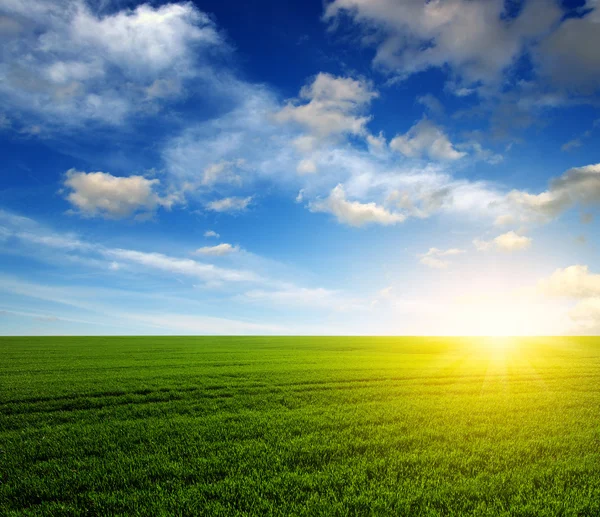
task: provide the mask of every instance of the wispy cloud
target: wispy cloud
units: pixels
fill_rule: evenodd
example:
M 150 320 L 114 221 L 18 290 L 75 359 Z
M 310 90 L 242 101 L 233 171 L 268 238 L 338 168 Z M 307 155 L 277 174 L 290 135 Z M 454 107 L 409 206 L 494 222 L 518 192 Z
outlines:
M 436 248 L 430 248 L 426 253 L 418 255 L 420 263 L 434 269 L 446 269 L 451 263 L 448 259 L 448 257 L 464 254 L 465 250 L 454 248 L 443 250 Z
M 240 251 L 239 246 L 234 246 L 228 243 L 223 243 L 213 246 L 207 246 L 199 248 L 196 251 L 197 254 L 212 256 L 222 256 L 231 254 Z
M 238 212 L 243 211 L 249 206 L 252 201 L 252 195 L 247 197 L 229 197 L 216 200 L 207 203 L 206 208 L 211 211 L 218 212 Z

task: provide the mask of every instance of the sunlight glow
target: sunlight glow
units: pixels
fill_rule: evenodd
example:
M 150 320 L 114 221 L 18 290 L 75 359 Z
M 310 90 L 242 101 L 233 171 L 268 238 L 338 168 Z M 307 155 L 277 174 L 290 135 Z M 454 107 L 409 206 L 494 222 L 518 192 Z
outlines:
M 448 330 L 454 335 L 463 335 L 497 337 L 549 335 L 557 332 L 557 328 L 564 326 L 564 321 L 556 307 L 546 304 L 533 293 L 514 291 L 459 297 L 451 307 L 447 316 L 452 322 Z

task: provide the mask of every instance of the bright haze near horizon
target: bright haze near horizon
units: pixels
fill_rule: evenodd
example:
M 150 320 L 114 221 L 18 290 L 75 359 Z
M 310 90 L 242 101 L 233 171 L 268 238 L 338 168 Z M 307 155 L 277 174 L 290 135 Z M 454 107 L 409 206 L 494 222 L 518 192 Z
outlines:
M 390 334 L 399 335 L 596 334 L 600 332 L 600 213 L 600 3 L 596 1 L 514 0 L 367 0 L 137 3 L 125 0 L 0 0 L 0 334 Z

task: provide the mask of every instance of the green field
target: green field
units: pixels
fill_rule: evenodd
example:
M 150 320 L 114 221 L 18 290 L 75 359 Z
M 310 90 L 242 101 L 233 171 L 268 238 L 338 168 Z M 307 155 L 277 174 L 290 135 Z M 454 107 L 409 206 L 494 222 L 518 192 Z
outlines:
M 525 516 L 600 515 L 600 338 L 544 338 L 509 340 L 429 338 L 115 337 L 111 338 L 0 338 L 0 515 L 409 515 L 521 515 Z

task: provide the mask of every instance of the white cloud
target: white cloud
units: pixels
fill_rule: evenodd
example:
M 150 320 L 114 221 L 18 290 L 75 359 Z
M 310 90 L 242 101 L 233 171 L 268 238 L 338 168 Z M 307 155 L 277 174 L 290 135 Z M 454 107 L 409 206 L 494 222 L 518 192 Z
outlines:
M 11 122 L 10 120 L 5 114 L 1 113 L 0 114 L 0 131 L 8 128 L 11 126 Z
M 289 103 L 274 115 L 275 120 L 281 123 L 293 122 L 307 129 L 318 138 L 334 135 L 348 134 L 359 135 L 366 134 L 365 125 L 371 118 L 359 115 L 378 94 L 372 90 L 369 84 L 364 81 L 350 78 L 336 77 L 326 73 L 319 73 L 311 84 L 305 86 L 301 89 L 299 98 Z M 310 140 L 310 146 L 305 138 L 299 146 L 304 148 L 311 147 L 315 140 Z
M 211 164 L 204 169 L 201 183 L 204 186 L 211 186 L 220 183 L 241 184 L 242 180 L 241 176 L 235 173 L 235 170 L 243 166 L 244 164 L 244 160 L 239 159 L 232 161 L 223 161 Z
M 443 257 L 455 256 L 466 252 L 464 250 L 453 248 L 446 250 L 441 250 L 437 248 L 431 248 L 424 254 L 418 255 L 420 263 L 429 267 L 436 269 L 446 269 L 450 265 L 450 261 Z
M 386 197 L 386 204 L 394 206 L 401 210 L 405 213 L 414 217 L 423 218 L 429 217 L 434 213 L 440 210 L 445 206 L 453 203 L 453 191 L 451 187 L 447 186 L 437 188 L 433 186 L 418 189 L 414 192 L 410 193 L 406 190 L 394 190 Z
M 504 215 L 499 215 L 494 221 L 494 225 L 497 226 L 502 226 L 511 225 L 515 223 L 515 219 L 514 215 L 510 214 L 502 214 Z
M 0 228 L 5 228 L 8 236 L 13 237 L 25 243 L 34 244 L 36 252 L 41 247 L 50 248 L 62 252 L 67 256 L 99 257 L 105 260 L 86 260 L 90 265 L 116 270 L 114 263 L 121 269 L 134 270 L 132 266 L 139 265 L 146 269 L 181 275 L 200 280 L 213 285 L 226 282 L 230 283 L 251 282 L 272 285 L 279 285 L 254 272 L 241 269 L 225 268 L 185 258 L 180 258 L 160 253 L 107 247 L 97 243 L 83 241 L 74 235 L 56 233 L 30 219 L 22 217 L 0 210 Z
M 82 241 L 73 235 L 41 234 L 36 231 L 19 231 L 14 233 L 10 233 L 18 238 L 33 244 L 58 248 L 69 251 L 79 250 L 80 251 L 86 251 L 93 250 L 94 246 L 88 243 Z
M 112 218 L 122 218 L 131 216 L 136 213 L 147 214 L 151 213 L 160 206 L 169 207 L 174 203 L 174 198 L 161 198 L 154 190 L 159 183 L 158 179 L 148 179 L 141 176 L 117 177 L 105 172 L 93 172 L 87 173 L 72 169 L 67 172 L 64 184 L 70 191 L 65 198 L 82 214 L 88 216 L 98 216 Z
M 543 220 L 555 217 L 564 211 L 578 204 L 583 205 L 595 205 L 600 204 L 600 163 L 586 166 L 574 168 L 569 170 L 561 176 L 552 180 L 548 190 L 538 194 L 531 194 L 523 191 L 513 190 L 508 194 L 507 199 L 517 210 L 524 211 L 524 217 L 535 217 Z
M 479 142 L 475 141 L 471 141 L 457 145 L 457 148 L 464 152 L 469 151 L 474 159 L 487 162 L 491 165 L 496 165 L 500 163 L 504 160 L 504 157 L 501 155 L 483 147 Z
M 154 314 L 127 313 L 122 316 L 132 320 L 141 322 L 153 328 L 166 329 L 171 336 L 172 332 L 199 335 L 256 335 L 271 334 L 282 335 L 289 331 L 288 327 L 264 323 L 207 316 L 194 314 L 165 313 L 161 312 Z
M 252 89 L 245 98 L 244 104 L 220 118 L 195 126 L 169 142 L 163 154 L 170 180 L 177 184 L 193 184 L 197 182 L 197 171 L 209 164 L 224 160 L 228 162 L 242 156 L 246 160 L 244 179 L 246 189 L 268 182 L 285 193 L 302 191 L 301 200 L 319 205 L 320 197 L 342 183 L 346 195 L 361 204 L 375 203 L 393 214 L 392 219 L 397 222 L 404 216 L 427 217 L 439 212 L 455 216 L 492 219 L 502 214 L 508 207 L 504 192 L 492 183 L 455 178 L 448 172 L 446 163 L 428 163 L 420 166 L 400 161 L 397 153 L 389 151 L 383 136 L 373 137 L 382 144 L 363 149 L 350 145 L 337 145 L 335 141 L 321 139 L 319 149 L 304 157 L 314 164 L 319 174 L 298 174 L 296 170 L 298 165 L 297 133 L 275 124 L 265 115 L 277 107 L 275 99 L 265 91 Z M 395 190 L 409 199 L 413 207 L 395 205 L 392 194 Z M 203 204 L 207 202 L 202 192 L 195 192 Z M 226 191 L 222 193 L 230 196 L 239 193 Z M 394 213 L 396 206 L 401 214 Z M 389 206 L 385 206 L 390 195 Z
M 580 138 L 575 138 L 573 139 L 568 141 L 564 144 L 561 146 L 561 150 L 566 152 L 570 151 L 575 148 L 581 147 L 582 146 L 582 142 Z
M 547 296 L 564 297 L 578 300 L 577 304 L 569 311 L 569 316 L 576 325 L 576 331 L 597 335 L 600 330 L 600 274 L 591 273 L 587 265 L 575 265 L 555 270 L 549 277 L 538 281 L 538 290 Z
M 474 239 L 473 244 L 478 251 L 487 251 L 493 248 L 504 251 L 517 251 L 526 249 L 531 246 L 532 239 L 528 237 L 519 235 L 513 231 L 508 232 L 500 235 L 489 241 L 478 239 Z
M 542 41 L 535 56 L 541 68 L 542 74 L 549 76 L 553 82 L 574 92 L 592 94 L 600 89 L 600 56 L 597 50 L 600 46 L 600 9 L 596 1 L 588 1 L 586 7 L 593 10 L 582 17 L 569 17 L 547 38 Z
M 188 186 L 187 197 L 189 201 L 196 200 L 206 206 L 213 199 L 201 186 L 203 172 L 214 164 L 244 159 L 244 191 L 236 190 L 234 185 L 219 185 L 218 194 L 226 199 L 248 195 L 265 184 L 273 185 L 285 194 L 302 192 L 301 198 L 310 207 L 324 207 L 324 198 L 340 184 L 344 185 L 344 195 L 358 204 L 379 209 L 373 219 L 392 224 L 408 216 L 427 217 L 437 212 L 470 217 L 496 217 L 502 213 L 504 193 L 491 183 L 456 179 L 450 174 L 448 161 L 466 155 L 454 146 L 439 128 L 431 125 L 427 142 L 410 141 L 414 154 L 434 155 L 441 163 L 410 166 L 395 153 L 390 151 L 383 134 L 371 135 L 362 121 L 369 118 L 365 111 L 375 94 L 366 81 L 320 74 L 302 90 L 299 98 L 282 106 L 273 92 L 263 86 L 247 84 L 239 87 L 239 103 L 230 111 L 216 118 L 190 126 L 166 144 L 163 154 L 169 185 Z M 414 208 L 402 208 L 392 204 L 386 205 L 386 200 L 395 189 L 406 194 Z M 340 146 L 340 140 L 349 136 L 360 136 L 366 140 L 367 146 L 358 146 L 349 141 Z M 330 115 L 335 121 L 344 120 L 342 125 L 330 125 Z M 338 204 L 338 213 L 344 205 L 345 198 Z M 428 127 L 429 120 L 421 124 Z
M 373 152 L 380 152 L 386 147 L 387 143 L 382 131 L 377 136 L 369 134 L 367 135 L 366 139 L 370 149 Z
M 457 151 L 443 131 L 428 119 L 424 118 L 416 124 L 404 135 L 398 135 L 390 141 L 390 148 L 397 151 L 410 158 L 417 158 L 425 156 L 435 160 L 456 160 L 466 156 L 466 153 Z
M 477 250 L 478 251 L 486 251 L 490 250 L 493 246 L 493 241 L 487 241 L 479 239 L 473 239 L 473 244 Z
M 593 335 L 597 335 L 600 331 L 600 297 L 584 299 L 578 303 L 569 311 L 569 315 L 572 320 L 577 323 L 579 327 L 586 331 L 593 333 Z
M 123 249 L 105 249 L 102 253 L 109 258 L 138 264 L 150 268 L 170 273 L 183 275 L 199 279 L 208 283 L 231 282 L 257 282 L 262 279 L 253 272 L 222 268 L 211 264 L 202 263 L 189 259 L 184 259 L 173 257 L 159 253 L 152 253 Z
M 206 208 L 211 211 L 220 212 L 237 212 L 244 211 L 250 204 L 252 200 L 252 196 L 247 197 L 231 197 L 223 198 L 218 200 L 212 201 L 206 204 Z
M 572 150 L 572 149 L 580 147 L 584 145 L 584 141 L 591 138 L 596 129 L 600 128 L 600 119 L 596 119 L 592 124 L 592 127 L 586 130 L 581 133 L 576 137 L 568 141 L 561 146 L 561 150 L 567 152 Z
M 505 6 L 504 0 L 471 1 L 467 0 L 453 0 L 424 2 L 420 0 L 335 0 L 327 5 L 324 16 L 325 20 L 333 23 L 338 20 L 341 14 L 346 14 L 369 35 L 363 39 L 368 45 L 376 44 L 377 48 L 374 63 L 392 71 L 402 78 L 429 68 L 449 66 L 452 72 L 468 85 L 479 83 L 490 84 L 499 84 L 503 72 L 519 57 L 530 40 L 545 33 L 560 19 L 561 11 L 558 5 L 550 0 L 533 0 L 526 2 L 518 17 L 511 19 L 503 15 Z
M 417 97 L 417 102 L 425 107 L 431 115 L 435 116 L 440 117 L 445 115 L 445 109 L 443 105 L 438 98 L 428 92 L 427 94 Z
M 304 159 L 299 162 L 299 163 L 297 167 L 297 172 L 300 174 L 313 174 L 317 172 L 317 168 L 313 160 L 309 159 Z
M 273 333 L 279 335 L 287 332 L 292 333 L 289 326 L 277 325 L 243 319 L 233 319 L 208 316 L 202 313 L 207 309 L 190 299 L 167 296 L 160 293 L 156 293 L 100 288 L 90 289 L 86 287 L 78 288 L 60 285 L 43 285 L 27 282 L 23 282 L 8 276 L 1 276 L 0 281 L 0 290 L 51 303 L 51 307 L 57 311 L 64 305 L 86 313 L 86 320 L 69 318 L 71 311 L 59 316 L 62 322 L 75 322 L 84 324 L 74 331 L 76 335 L 84 328 L 92 334 L 105 334 L 107 328 L 111 328 L 114 333 L 135 335 L 144 334 L 156 335 L 161 333 L 166 335 L 181 334 L 211 334 L 220 335 Z M 134 313 L 128 312 L 132 301 L 144 297 L 144 308 L 148 307 L 147 311 Z M 46 320 L 59 320 L 56 317 L 37 313 L 20 313 L 32 317 L 42 317 Z M 175 308 L 181 312 L 165 312 L 164 307 L 182 303 L 186 305 Z M 65 335 L 65 327 L 62 326 L 50 334 Z M 120 307 L 116 301 L 125 301 Z
M 347 201 L 346 194 L 343 186 L 340 184 L 334 188 L 326 199 L 310 202 L 309 207 L 310 211 L 315 212 L 326 212 L 335 215 L 338 221 L 345 224 L 358 227 L 373 223 L 384 225 L 391 225 L 402 222 L 406 219 L 405 215 L 398 213 L 391 212 L 373 202 L 367 203 L 363 203 L 356 201 Z
M 378 297 L 388 299 L 392 297 L 394 289 L 393 286 L 387 286 L 387 287 L 380 289 L 378 293 Z
M 204 233 L 204 237 L 209 238 L 219 238 L 220 236 L 218 233 L 212 230 L 208 230 Z
M 594 274 L 589 272 L 588 266 L 584 265 L 575 265 L 562 269 L 555 270 L 549 278 L 541 280 L 538 285 L 539 289 L 546 294 L 557 296 L 561 296 L 577 298 L 600 297 L 600 274 Z
M 342 311 L 355 310 L 365 310 L 367 306 L 365 300 L 349 297 L 348 293 L 322 288 L 307 288 L 294 285 L 286 285 L 279 289 L 275 290 L 267 290 L 257 289 L 245 292 L 237 298 L 242 301 L 254 303 L 260 302 L 279 307 L 283 305 L 297 307 L 305 307 L 311 309 L 318 308 L 328 310 Z
M 215 256 L 222 256 L 237 252 L 240 250 L 239 246 L 233 246 L 228 243 L 223 243 L 213 246 L 208 246 L 202 247 L 196 250 L 196 253 L 204 255 Z
M 268 175 L 277 177 L 287 170 L 294 175 L 297 158 L 293 156 L 289 134 L 279 126 L 275 126 L 269 115 L 279 106 L 273 93 L 265 87 L 242 82 L 228 77 L 226 94 L 230 97 L 231 106 L 220 116 L 199 123 L 191 124 L 178 135 L 166 142 L 162 155 L 166 171 L 172 183 L 193 191 L 205 192 L 212 183 L 211 179 L 222 179 L 221 173 L 225 172 L 228 179 L 243 172 L 244 183 L 250 183 L 259 175 L 268 174 L 263 172 L 269 166 Z M 283 154 L 286 158 L 285 164 L 278 161 Z M 236 182 L 227 181 L 233 187 L 237 187 Z
M 218 31 L 207 15 L 196 9 L 192 3 L 170 3 L 155 7 L 145 4 L 104 15 L 95 14 L 83 0 L 60 0 L 55 2 L 29 0 L 25 2 L 2 2 L 0 14 L 18 30 L 3 33 L 3 66 L 0 70 L 0 92 L 12 108 L 40 118 L 48 125 L 71 126 L 94 120 L 112 124 L 121 123 L 132 112 L 148 110 L 147 102 L 154 103 L 162 98 L 181 95 L 186 90 L 181 86 L 192 77 L 210 80 L 209 53 L 221 50 L 226 47 Z
M 282 304 L 300 306 L 325 306 L 330 307 L 334 303 L 336 292 L 322 288 L 303 288 L 295 286 L 289 286 L 288 288 L 273 291 L 259 290 L 246 291 L 241 297 L 247 301 L 257 302 L 255 301 L 267 302 L 278 305 Z
M 120 11 L 112 15 L 99 18 L 80 6 L 70 24 L 70 44 L 79 43 L 94 49 L 100 49 L 105 56 L 110 56 L 110 60 L 135 73 L 144 74 L 173 69 L 174 63 L 187 65 L 191 60 L 191 44 L 198 43 L 211 46 L 223 43 L 221 39 L 207 15 L 198 11 L 191 3 L 170 3 L 155 8 L 147 4 L 138 5 L 133 11 Z M 62 50 L 63 42 L 50 41 L 45 37 L 48 49 Z
M 525 236 L 521 236 L 514 232 L 515 231 L 511 231 L 504 234 L 498 236 L 494 239 L 494 243 L 498 249 L 509 251 L 514 251 L 526 249 L 530 247 L 532 242 L 531 238 Z

